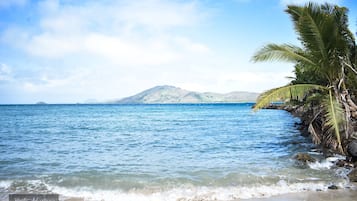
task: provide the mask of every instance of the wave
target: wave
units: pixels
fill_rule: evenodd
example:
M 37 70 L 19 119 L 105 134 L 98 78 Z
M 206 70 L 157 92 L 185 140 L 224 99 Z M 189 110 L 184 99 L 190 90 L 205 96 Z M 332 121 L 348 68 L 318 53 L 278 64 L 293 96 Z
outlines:
M 333 157 L 329 157 L 320 161 L 317 161 L 312 163 L 308 163 L 308 165 L 311 169 L 318 170 L 325 170 L 330 169 L 335 166 L 335 164 L 338 160 L 342 160 L 346 158 L 345 157 L 338 155 L 337 155 Z
M 219 187 L 196 186 L 190 185 L 182 185 L 178 187 L 168 189 L 160 188 L 156 188 L 132 189 L 128 191 L 95 189 L 86 187 L 81 187 L 69 188 L 57 186 L 52 186 L 44 183 L 38 180 L 31 180 L 26 182 L 12 181 L 0 181 L 0 190 L 1 194 L 7 193 L 22 192 L 26 190 L 30 192 L 45 193 L 57 193 L 64 198 L 82 198 L 86 201 L 99 201 L 103 200 L 108 201 L 118 201 L 122 200 L 129 201 L 146 201 L 150 200 L 161 201 L 173 201 L 218 200 L 231 200 L 257 198 L 262 198 L 285 194 L 292 193 L 312 191 L 326 191 L 331 184 L 324 182 L 319 182 L 311 181 L 307 182 L 291 183 L 285 180 L 281 180 L 272 185 L 259 185 L 241 186 Z M 345 180 L 333 184 L 341 188 L 354 188 Z
M 78 178 L 73 176 L 67 177 L 43 177 L 39 179 L 17 180 L 4 180 L 0 181 L 0 200 L 10 193 L 21 193 L 25 192 L 32 193 L 59 193 L 62 201 L 68 198 L 82 198 L 86 201 L 118 201 L 122 200 L 129 201 L 186 201 L 225 200 L 225 201 L 256 198 L 263 198 L 285 194 L 292 193 L 315 191 L 327 191 L 330 185 L 334 185 L 342 189 L 348 188 L 357 189 L 354 185 L 349 183 L 347 175 L 350 170 L 346 168 L 336 168 L 334 164 L 339 160 L 344 158 L 341 156 L 335 156 L 312 163 L 308 163 L 308 169 L 290 169 L 280 170 L 280 176 L 265 176 L 255 177 L 245 174 L 241 175 L 229 174 L 222 181 L 217 180 L 215 184 L 206 186 L 202 183 L 198 184 L 194 184 L 187 181 L 178 181 L 164 182 L 159 185 L 152 183 L 145 183 L 143 187 L 133 187 L 126 189 L 116 186 L 113 181 L 111 188 L 105 187 L 101 185 L 89 185 L 93 180 L 87 180 L 87 186 L 83 183 L 69 186 L 63 186 L 63 178 L 65 181 Z M 331 178 L 326 178 L 331 173 Z M 106 177 L 109 181 L 113 178 Z M 301 170 L 300 175 L 296 172 Z M 231 183 L 231 185 L 226 184 Z

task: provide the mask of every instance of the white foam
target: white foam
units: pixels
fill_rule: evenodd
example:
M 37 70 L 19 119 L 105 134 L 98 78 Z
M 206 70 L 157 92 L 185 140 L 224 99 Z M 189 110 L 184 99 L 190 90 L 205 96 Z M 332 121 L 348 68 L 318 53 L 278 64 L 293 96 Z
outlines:
M 1 181 L 0 182 L 0 188 L 2 188 L 6 189 L 7 188 L 11 186 L 9 185 L 11 185 L 13 181 L 7 180 L 3 180 Z
M 53 192 L 58 193 L 66 197 L 82 197 L 86 201 L 98 201 L 102 200 L 109 201 L 164 201 L 174 201 L 178 200 L 182 201 L 195 200 L 231 200 L 255 198 L 271 197 L 271 196 L 298 192 L 324 190 L 327 190 L 328 185 L 322 182 L 318 183 L 297 183 L 289 184 L 287 181 L 281 180 L 277 184 L 268 186 L 261 185 L 245 187 L 244 186 L 228 187 L 202 187 L 186 186 L 170 189 L 159 191 L 161 190 L 134 190 L 127 192 L 110 190 L 93 190 L 86 188 L 74 189 L 70 189 L 59 187 L 52 187 Z M 338 184 L 336 185 L 342 187 L 343 184 Z
M 324 170 L 331 169 L 334 165 L 337 160 L 342 159 L 343 159 L 343 156 L 336 156 L 332 157 L 329 157 L 321 161 L 317 161 L 312 163 L 308 163 L 308 164 L 311 169 L 320 170 Z
M 50 193 L 51 192 L 60 194 L 61 200 L 71 197 L 79 197 L 84 198 L 85 201 L 137 201 L 174 201 L 217 200 L 223 200 L 227 201 L 232 200 L 269 197 L 283 194 L 300 192 L 321 190 L 323 191 L 327 190 L 331 183 L 312 179 L 307 181 L 306 179 L 296 183 L 290 183 L 288 179 L 283 179 L 276 183 L 271 185 L 260 184 L 245 186 L 215 187 L 211 187 L 187 185 L 183 185 L 172 188 L 163 188 L 148 187 L 145 189 L 133 189 L 129 191 L 115 190 L 107 190 L 93 189 L 89 187 L 73 188 L 62 187 L 55 185 L 49 185 L 44 183 L 39 180 L 35 180 L 25 181 L 29 184 L 40 185 L 45 185 Z M 0 181 L 0 188 L 5 189 L 10 188 L 14 181 L 7 180 L 3 181 Z M 347 180 L 343 180 L 333 184 L 343 189 L 348 184 Z

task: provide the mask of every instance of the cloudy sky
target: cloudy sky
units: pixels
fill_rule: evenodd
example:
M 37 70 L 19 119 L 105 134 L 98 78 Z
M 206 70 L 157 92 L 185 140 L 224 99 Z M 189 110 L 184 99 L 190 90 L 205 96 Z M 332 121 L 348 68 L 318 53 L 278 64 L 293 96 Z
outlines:
M 128 96 L 157 85 L 172 85 L 194 91 L 228 92 L 233 91 L 252 91 L 259 92 L 288 83 L 286 76 L 291 76 L 292 65 L 287 63 L 254 63 L 250 61 L 251 57 L 262 45 L 273 42 L 298 44 L 288 16 L 284 12 L 286 5 L 292 3 L 302 3 L 307 2 L 302 0 L 133 0 L 35 0 L 0 0 L 0 104 L 15 103 L 34 103 L 40 101 L 51 103 L 74 103 L 89 100 L 105 101 L 117 99 Z M 335 3 L 349 8 L 350 24 L 353 31 L 357 31 L 357 4 L 352 0 L 331 0 L 330 3 Z

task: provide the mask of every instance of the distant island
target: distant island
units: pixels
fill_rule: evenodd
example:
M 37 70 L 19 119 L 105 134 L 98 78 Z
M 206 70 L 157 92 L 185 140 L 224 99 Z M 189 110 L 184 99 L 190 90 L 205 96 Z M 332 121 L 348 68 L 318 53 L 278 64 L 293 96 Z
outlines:
M 115 101 L 109 103 L 116 104 L 163 104 L 186 103 L 234 103 L 251 102 L 255 102 L 260 93 L 248 92 L 243 92 L 237 91 L 224 94 L 208 92 L 201 93 L 199 92 L 190 91 L 173 86 L 163 85 L 165 86 L 158 86 L 151 88 L 132 96 L 128 97 Z
M 47 104 L 47 103 L 43 101 L 36 102 L 37 105 L 43 105 Z

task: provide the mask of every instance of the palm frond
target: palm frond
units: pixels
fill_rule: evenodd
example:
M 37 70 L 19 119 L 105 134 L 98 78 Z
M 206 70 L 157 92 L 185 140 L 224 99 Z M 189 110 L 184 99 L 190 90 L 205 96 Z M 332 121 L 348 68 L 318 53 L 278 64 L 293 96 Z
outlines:
M 326 90 L 327 88 L 323 86 L 319 85 L 311 84 L 298 84 L 294 85 L 289 85 L 269 90 L 263 93 L 259 96 L 255 105 L 253 108 L 255 111 L 259 109 L 263 108 L 267 106 L 273 102 L 280 101 L 284 101 L 293 99 L 296 100 L 301 100 L 305 97 L 307 93 L 311 92 L 313 90 Z
M 274 61 L 272 60 L 281 61 L 285 61 L 292 62 L 296 63 L 300 61 L 301 62 L 307 63 L 310 65 L 314 65 L 316 64 L 304 55 L 304 51 L 300 48 L 296 46 L 285 44 L 281 45 L 273 44 L 268 44 L 261 49 L 255 53 L 252 59 L 254 62 L 265 61 Z
M 344 7 L 341 7 L 329 4 L 323 4 L 313 3 L 309 2 L 304 7 L 291 5 L 285 10 L 290 16 L 294 24 L 295 31 L 298 35 L 302 45 L 308 56 L 316 65 L 312 65 L 316 71 L 328 80 L 330 85 L 333 85 L 333 83 L 340 74 L 342 68 L 341 68 L 338 57 L 340 56 L 347 57 L 352 57 L 354 53 L 355 43 L 354 35 L 348 28 L 348 17 L 347 15 L 348 9 Z
M 310 2 L 303 7 L 294 5 L 290 5 L 285 11 L 289 14 L 294 24 L 295 31 L 299 35 L 299 39 L 304 47 L 312 54 L 319 52 L 320 53 L 319 57 L 322 56 L 326 59 L 326 50 L 324 38 L 325 34 L 321 29 L 324 28 L 323 24 L 327 16 L 325 15 L 326 9 L 323 9 L 319 4 Z
M 322 25 L 328 20 L 324 20 L 324 16 L 322 13 L 315 11 L 314 13 L 306 12 L 304 14 L 301 18 L 300 16 L 300 22 L 298 28 L 299 34 L 304 45 L 308 49 L 313 51 L 311 53 L 315 54 L 324 60 L 326 60 L 328 55 L 327 54 L 327 49 L 326 48 L 324 39 L 326 38 L 324 30 L 320 30 L 325 27 L 327 27 Z M 316 16 L 313 17 L 312 14 Z
M 325 117 L 326 119 L 325 124 L 324 126 L 329 130 L 326 130 L 330 133 L 334 133 L 340 150 L 341 151 L 343 152 L 342 148 L 341 143 L 340 126 L 341 128 L 345 121 L 344 116 L 344 112 L 341 103 L 338 102 L 332 95 L 331 89 L 329 89 L 329 95 L 325 100 L 325 101 L 324 105 L 326 109 L 326 113 Z

